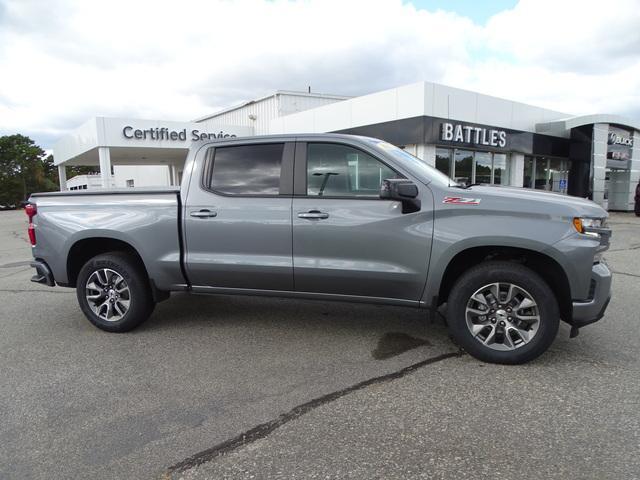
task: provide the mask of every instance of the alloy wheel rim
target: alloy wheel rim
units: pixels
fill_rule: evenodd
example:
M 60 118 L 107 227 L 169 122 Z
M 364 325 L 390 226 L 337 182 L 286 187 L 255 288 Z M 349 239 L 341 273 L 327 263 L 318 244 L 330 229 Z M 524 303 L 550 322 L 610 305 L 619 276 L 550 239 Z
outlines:
M 85 294 L 88 304 L 93 312 L 101 319 L 110 322 L 116 322 L 122 319 L 129 310 L 131 301 L 131 293 L 128 285 L 123 276 L 111 269 L 103 268 L 94 271 L 89 277 L 86 283 L 85 290 Z
M 540 313 L 538 305 L 531 294 L 520 286 L 506 282 L 496 282 L 481 287 L 471 296 L 467 303 L 465 313 L 466 324 L 473 337 L 483 345 L 494 350 L 503 351 L 511 351 L 524 346 L 532 340 L 538 332 L 540 323 Z

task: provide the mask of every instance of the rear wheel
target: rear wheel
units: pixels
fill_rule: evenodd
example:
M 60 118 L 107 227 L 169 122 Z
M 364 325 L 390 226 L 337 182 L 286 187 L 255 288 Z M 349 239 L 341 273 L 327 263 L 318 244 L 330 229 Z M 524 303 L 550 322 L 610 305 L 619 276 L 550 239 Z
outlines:
M 149 317 L 155 306 L 145 271 L 138 260 L 133 256 L 123 252 L 111 252 L 93 257 L 82 268 L 79 273 L 76 284 L 77 296 L 81 309 L 90 322 L 100 329 L 111 332 L 124 332 L 134 329 Z
M 447 305 L 447 317 L 450 333 L 463 349 L 478 359 L 491 363 L 518 364 L 527 362 L 541 355 L 553 342 L 559 327 L 559 310 L 556 298 L 546 282 L 537 274 L 525 266 L 509 262 L 496 262 L 483 263 L 472 268 L 460 277 L 450 293 Z

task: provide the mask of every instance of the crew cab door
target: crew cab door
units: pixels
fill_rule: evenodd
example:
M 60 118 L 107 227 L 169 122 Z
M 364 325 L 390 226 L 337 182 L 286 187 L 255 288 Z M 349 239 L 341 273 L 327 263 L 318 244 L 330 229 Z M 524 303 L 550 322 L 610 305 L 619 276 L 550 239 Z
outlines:
M 353 145 L 323 142 L 299 142 L 296 147 L 295 180 L 293 207 L 293 254 L 295 291 L 355 296 L 378 297 L 403 300 L 419 301 L 425 285 L 432 239 L 433 219 L 432 195 L 426 186 L 418 184 L 421 211 L 403 214 L 400 202 L 380 199 L 379 192 L 382 179 L 404 177 L 380 158 Z
M 194 290 L 208 291 L 234 289 L 293 290 L 291 206 L 294 143 L 276 142 L 244 143 L 212 147 L 204 153 L 204 158 L 199 160 L 190 183 L 184 221 L 185 231 L 186 269 Z

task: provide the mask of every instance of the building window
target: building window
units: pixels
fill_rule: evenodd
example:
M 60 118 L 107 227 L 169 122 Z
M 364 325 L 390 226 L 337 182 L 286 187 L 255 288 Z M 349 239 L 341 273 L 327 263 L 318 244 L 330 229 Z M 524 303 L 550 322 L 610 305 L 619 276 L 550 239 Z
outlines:
M 457 149 L 452 150 L 443 148 L 436 148 L 436 168 L 458 182 L 467 184 L 475 183 L 505 185 L 509 185 L 509 157 L 504 153 L 497 153 Z
M 436 148 L 436 168 L 443 173 L 450 177 L 451 177 L 451 150 L 440 148 Z
M 379 197 L 380 187 L 383 179 L 398 178 L 398 174 L 386 165 L 370 155 L 357 149 L 344 145 L 325 143 L 308 144 L 307 164 L 307 196 L 332 196 Z
M 534 175 L 534 171 L 535 161 L 532 157 L 526 156 L 524 160 L 523 179 L 523 185 L 521 185 L 525 188 L 532 188 L 532 184 Z
M 475 176 L 474 183 L 492 184 L 492 154 L 488 152 L 475 152 Z
M 548 169 L 548 159 L 544 158 L 537 158 L 535 166 L 534 183 L 534 188 L 542 190 L 550 190 L 549 186 Z
M 284 143 L 274 143 L 272 144 L 264 144 L 222 147 L 215 148 L 212 172 L 207 186 L 216 192 L 232 195 L 279 195 L 281 166 L 284 147 Z
M 134 179 L 127 179 L 126 182 L 126 187 L 134 187 Z
M 493 176 L 492 183 L 499 185 L 509 185 L 509 175 L 508 168 L 507 155 L 503 153 L 493 153 Z
M 542 157 L 529 157 L 525 157 L 524 166 L 523 186 L 527 188 L 531 188 L 562 193 L 567 193 L 568 185 L 568 176 L 571 162 L 566 159 L 562 159 Z
M 466 184 L 470 184 L 473 183 L 473 151 L 463 150 L 456 149 L 454 155 L 454 163 L 453 178 L 458 182 Z
M 570 161 L 562 159 L 549 159 L 549 173 L 551 190 L 555 192 L 567 193 L 569 167 Z

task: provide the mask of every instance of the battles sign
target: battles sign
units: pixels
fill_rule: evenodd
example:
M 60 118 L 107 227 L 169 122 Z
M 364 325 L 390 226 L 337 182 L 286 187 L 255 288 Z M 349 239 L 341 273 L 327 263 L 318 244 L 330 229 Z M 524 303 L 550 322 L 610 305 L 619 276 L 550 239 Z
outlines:
M 440 140 L 448 142 L 461 143 L 483 146 L 498 147 L 502 148 L 506 147 L 507 135 L 506 131 L 488 128 L 478 127 L 469 125 L 441 122 Z

